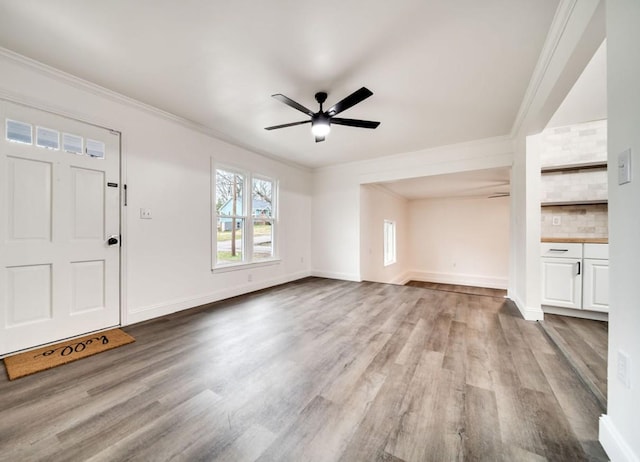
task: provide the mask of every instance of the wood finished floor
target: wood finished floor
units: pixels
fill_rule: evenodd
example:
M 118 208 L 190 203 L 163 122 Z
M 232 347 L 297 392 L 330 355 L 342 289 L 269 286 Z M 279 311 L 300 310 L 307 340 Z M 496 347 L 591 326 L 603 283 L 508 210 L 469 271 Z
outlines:
M 569 361 L 572 366 L 596 396 L 601 404 L 602 410 L 606 412 L 607 394 L 608 331 L 608 322 L 549 314 L 545 314 L 545 319 L 541 324 Z
M 124 460 L 283 461 L 560 461 L 607 460 L 597 440 L 599 406 L 535 323 L 524 321 L 506 299 L 411 287 L 311 278 L 125 328 L 138 341 L 126 346 L 12 382 L 0 377 L 0 461 Z
M 415 281 L 411 280 L 406 285 L 410 286 L 449 292 L 453 292 L 471 295 L 478 295 L 496 297 L 502 297 L 506 296 L 507 290 L 488 288 L 471 286 L 448 284 L 419 281 Z

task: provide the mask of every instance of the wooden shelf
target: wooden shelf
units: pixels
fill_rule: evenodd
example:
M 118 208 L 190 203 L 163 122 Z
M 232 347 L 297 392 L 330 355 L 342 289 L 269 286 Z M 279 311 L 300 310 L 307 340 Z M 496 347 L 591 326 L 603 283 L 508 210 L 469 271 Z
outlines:
M 608 204 L 608 200 L 587 200 L 583 201 L 575 201 L 553 202 L 545 202 L 541 203 L 541 207 L 562 206 L 572 206 L 593 205 L 597 205 Z
M 540 242 L 547 243 L 593 243 L 608 244 L 608 238 L 599 238 L 583 237 L 561 238 L 554 238 L 542 237 Z
M 602 161 L 600 162 L 583 163 L 575 164 L 570 164 L 557 166 L 553 166 L 545 167 L 541 168 L 541 174 L 549 173 L 564 172 L 584 170 L 599 169 L 607 169 L 607 161 Z

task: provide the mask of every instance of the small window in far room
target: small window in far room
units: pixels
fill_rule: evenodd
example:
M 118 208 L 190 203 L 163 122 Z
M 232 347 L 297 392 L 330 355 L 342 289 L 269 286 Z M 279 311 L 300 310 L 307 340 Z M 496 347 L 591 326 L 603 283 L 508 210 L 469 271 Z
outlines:
M 389 220 L 384 220 L 384 266 L 388 266 L 392 264 L 396 263 L 396 222 Z

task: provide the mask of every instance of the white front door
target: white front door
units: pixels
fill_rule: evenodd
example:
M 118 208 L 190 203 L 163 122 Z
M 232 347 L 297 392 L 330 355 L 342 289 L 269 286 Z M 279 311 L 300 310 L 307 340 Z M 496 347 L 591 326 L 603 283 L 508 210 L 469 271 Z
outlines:
M 120 324 L 119 292 L 120 250 L 120 137 L 118 133 L 38 110 L 0 100 L 0 122 L 2 126 L 0 145 L 0 355 Z

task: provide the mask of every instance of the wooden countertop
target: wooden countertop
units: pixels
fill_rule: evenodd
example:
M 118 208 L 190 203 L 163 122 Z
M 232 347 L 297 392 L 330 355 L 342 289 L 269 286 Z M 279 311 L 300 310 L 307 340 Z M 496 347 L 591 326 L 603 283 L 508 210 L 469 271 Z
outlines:
M 570 243 L 587 243 L 608 244 L 608 238 L 542 238 L 540 242 L 549 243 L 557 242 Z

